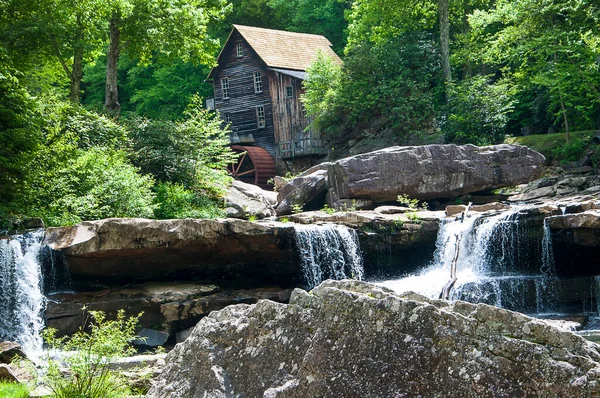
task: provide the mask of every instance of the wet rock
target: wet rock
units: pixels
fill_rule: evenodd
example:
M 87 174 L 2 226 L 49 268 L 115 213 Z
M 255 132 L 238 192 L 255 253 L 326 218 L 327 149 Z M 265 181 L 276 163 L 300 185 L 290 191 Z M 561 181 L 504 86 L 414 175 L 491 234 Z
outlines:
M 235 179 L 224 198 L 225 206 L 225 211 L 228 217 L 239 218 L 245 219 L 251 216 L 254 216 L 259 219 L 270 217 L 275 215 L 273 207 L 276 203 L 276 193 L 264 190 L 257 186 L 252 184 L 248 184 Z
M 415 294 L 403 298 L 384 288 L 357 281 L 326 281 L 309 293 L 296 289 L 288 305 L 265 301 L 249 306 L 244 305 L 230 306 L 203 319 L 189 338 L 169 353 L 166 366 L 146 397 L 181 398 L 205 396 L 334 397 L 448 396 L 449 391 L 456 397 L 488 397 L 507 396 L 547 397 L 564 396 L 591 397 L 600 394 L 600 353 L 597 346 L 570 332 L 560 330 L 542 321 L 517 313 L 482 304 L 430 300 Z
M 594 210 L 590 210 L 581 213 L 561 215 L 550 217 L 546 220 L 551 231 L 556 232 L 552 239 L 565 240 L 577 245 L 592 247 L 600 247 L 600 211 Z
M 15 357 L 22 358 L 27 358 L 21 347 L 18 343 L 7 341 L 3 341 L 5 342 L 0 342 L 0 363 L 10 364 Z

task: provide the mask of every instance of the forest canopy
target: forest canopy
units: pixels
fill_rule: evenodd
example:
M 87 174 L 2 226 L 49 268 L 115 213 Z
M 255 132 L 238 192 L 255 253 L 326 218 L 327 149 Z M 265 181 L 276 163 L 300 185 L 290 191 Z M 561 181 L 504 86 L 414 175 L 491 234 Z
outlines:
M 26 217 L 40 217 L 53 225 L 111 216 L 170 217 L 212 217 L 220 215 L 219 200 L 229 180 L 223 168 L 234 156 L 227 147 L 229 133 L 217 115 L 202 109 L 202 100 L 212 96 L 212 85 L 205 80 L 233 23 L 325 35 L 345 62 L 339 67 L 321 56 L 310 69 L 303 103 L 326 144 L 342 153 L 347 143 L 362 139 L 375 145 L 450 142 L 484 145 L 502 142 L 507 135 L 538 134 L 600 129 L 600 3 L 594 0 L 466 0 L 461 2 L 390 0 L 93 0 L 5 0 L 0 5 L 0 225 Z

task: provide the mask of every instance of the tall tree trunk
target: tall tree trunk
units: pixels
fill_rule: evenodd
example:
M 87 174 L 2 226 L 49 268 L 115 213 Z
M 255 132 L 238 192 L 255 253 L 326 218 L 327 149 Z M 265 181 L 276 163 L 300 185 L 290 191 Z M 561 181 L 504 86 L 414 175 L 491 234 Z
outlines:
M 567 115 L 565 106 L 562 93 L 562 91 L 559 87 L 559 96 L 561 108 L 561 112 L 562 112 L 564 122 L 566 134 L 566 142 L 568 145 L 569 141 L 569 127 Z
M 115 13 L 112 17 L 110 23 L 110 42 L 107 57 L 106 77 L 105 100 L 105 110 L 110 113 L 117 114 L 120 112 L 120 105 L 118 101 L 117 72 L 117 62 L 119 57 L 120 47 L 119 49 L 120 29 L 120 16 Z
M 448 0 L 438 0 L 438 11 L 440 30 L 440 40 L 442 64 L 445 84 L 448 84 L 452 80 L 451 76 L 449 42 L 449 32 L 450 28 L 449 23 L 449 9 Z
M 80 89 L 83 73 L 84 42 L 84 30 L 82 24 L 82 17 L 79 13 L 76 17 L 76 22 L 77 30 L 75 33 L 75 39 L 73 49 L 73 63 L 72 68 L 69 74 L 70 82 L 70 89 L 69 98 L 71 102 L 79 103 L 80 97 Z

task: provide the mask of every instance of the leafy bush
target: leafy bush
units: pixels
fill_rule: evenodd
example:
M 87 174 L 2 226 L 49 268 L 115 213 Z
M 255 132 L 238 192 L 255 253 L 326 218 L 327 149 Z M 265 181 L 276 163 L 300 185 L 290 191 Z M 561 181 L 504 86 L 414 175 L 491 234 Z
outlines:
M 229 149 L 229 131 L 222 128 L 222 121 L 215 114 L 202 109 L 200 98 L 196 98 L 186 112 L 184 120 L 179 122 L 159 121 L 153 121 L 145 119 L 135 119 L 130 122 L 133 141 L 133 161 L 145 173 L 154 175 L 157 180 L 182 184 L 185 188 L 213 196 L 221 195 L 231 180 L 226 171 L 226 166 L 234 161 L 238 156 Z
M 76 223 L 81 221 L 112 217 L 152 217 L 154 208 L 153 178 L 139 174 L 138 169 L 129 163 L 124 151 L 98 147 L 94 147 L 88 150 L 77 149 L 72 158 L 58 164 L 52 169 L 45 172 L 39 172 L 31 183 L 31 189 L 34 201 L 29 213 L 43 218 L 51 225 L 64 225 Z
M 29 398 L 29 390 L 27 386 L 22 384 L 13 383 L 7 382 L 0 382 L 0 398 Z
M 215 218 L 224 216 L 224 212 L 220 209 L 216 200 L 209 197 L 187 189 L 181 184 L 167 182 L 163 183 L 157 183 L 156 189 L 156 202 L 157 206 L 154 211 L 155 217 L 159 219 L 188 218 Z
M 115 320 L 108 320 L 103 312 L 95 311 L 90 311 L 92 321 L 88 332 L 81 329 L 74 335 L 60 338 L 56 337 L 56 330 L 50 328 L 45 330 L 44 339 L 50 347 L 70 352 L 64 359 L 70 370 L 71 375 L 65 378 L 61 371 L 61 365 L 55 360 L 47 357 L 48 369 L 46 379 L 48 385 L 51 389 L 55 398 L 116 398 L 129 394 L 129 389 L 121 376 L 110 368 L 111 361 L 127 355 L 131 355 L 134 351 L 130 344 L 135 337 L 135 328 L 139 318 L 142 314 L 126 319 L 124 311 L 120 309 Z
M 450 110 L 447 122 L 443 126 L 447 141 L 463 144 L 470 143 L 478 145 L 489 145 L 499 143 L 503 141 L 510 114 L 514 107 L 514 90 L 508 82 L 502 81 L 491 83 L 486 76 L 475 76 L 456 84 L 451 84 L 448 89 L 450 98 L 449 105 Z

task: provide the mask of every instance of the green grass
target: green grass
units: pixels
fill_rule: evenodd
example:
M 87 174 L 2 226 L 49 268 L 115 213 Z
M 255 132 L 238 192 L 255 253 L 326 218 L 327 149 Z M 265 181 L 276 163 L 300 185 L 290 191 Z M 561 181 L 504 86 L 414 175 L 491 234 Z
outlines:
M 4 382 L 0 382 L 0 398 L 29 398 L 29 390 L 27 386 L 20 384 L 10 383 Z
M 506 143 L 524 145 L 544 155 L 549 163 L 562 163 L 576 160 L 584 154 L 585 150 L 591 146 L 591 139 L 594 133 L 594 130 L 585 131 L 571 132 L 569 144 L 566 144 L 566 138 L 565 133 L 532 135 L 519 137 L 510 137 L 505 140 Z

